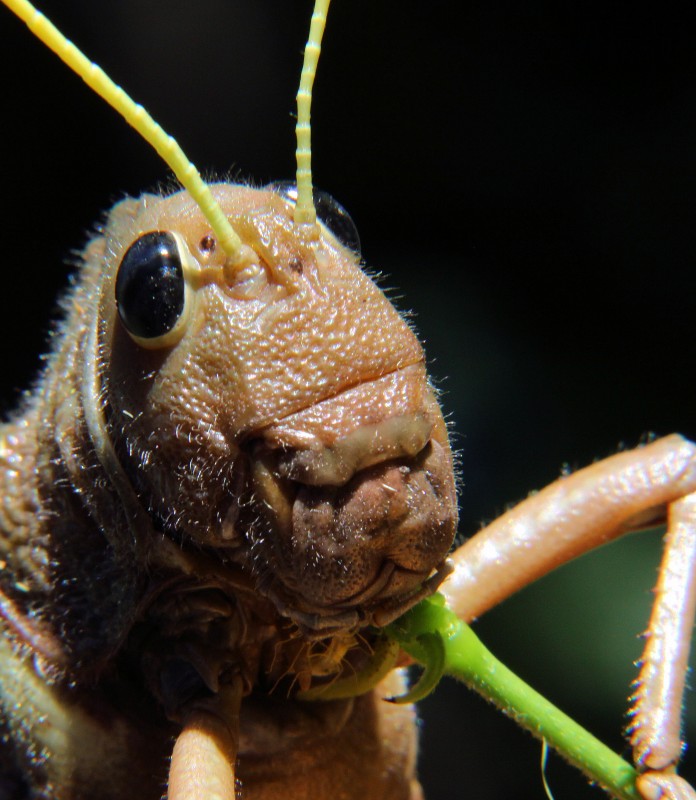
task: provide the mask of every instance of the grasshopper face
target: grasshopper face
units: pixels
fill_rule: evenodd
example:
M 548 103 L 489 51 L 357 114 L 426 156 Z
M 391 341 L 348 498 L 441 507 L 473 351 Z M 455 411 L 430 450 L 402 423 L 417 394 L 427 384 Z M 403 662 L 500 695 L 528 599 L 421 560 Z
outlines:
M 215 197 L 255 256 L 241 272 L 226 274 L 223 255 L 215 251 L 207 222 L 185 194 L 127 202 L 113 211 L 102 249 L 106 267 L 100 291 L 100 351 L 109 355 L 100 366 L 106 391 L 106 417 L 116 452 L 141 500 L 167 535 L 210 551 L 253 572 L 261 592 L 306 631 L 326 631 L 387 620 L 405 609 L 440 580 L 456 526 L 456 504 L 451 454 L 440 409 L 427 377 L 422 349 L 415 335 L 372 281 L 359 269 L 357 257 L 324 229 L 319 250 L 304 241 L 292 219 L 292 204 L 273 191 L 218 184 Z M 128 330 L 129 303 L 143 315 L 136 293 L 157 291 L 142 277 L 133 277 L 135 299 L 122 289 L 123 276 L 138 252 L 131 245 L 156 234 L 175 236 L 176 257 L 185 263 L 180 278 L 183 309 L 172 321 L 174 336 L 144 338 Z

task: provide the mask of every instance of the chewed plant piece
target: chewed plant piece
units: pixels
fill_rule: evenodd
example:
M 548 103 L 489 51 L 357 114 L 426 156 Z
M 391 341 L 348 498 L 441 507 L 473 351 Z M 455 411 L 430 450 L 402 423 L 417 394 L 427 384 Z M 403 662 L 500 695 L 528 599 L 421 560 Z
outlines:
M 425 668 L 421 678 L 408 694 L 394 700 L 398 702 L 416 701 L 435 689 L 438 681 L 445 674 L 462 681 L 497 706 L 524 728 L 558 751 L 572 764 L 582 770 L 590 780 L 621 800 L 638 800 L 640 795 L 636 787 L 638 773 L 626 762 L 515 675 L 488 650 L 469 627 L 447 607 L 442 596 L 435 595 L 407 613 L 388 627 L 388 640 L 397 642 Z
M 568 476 L 529 499 L 450 554 L 457 525 L 455 480 L 448 432 L 417 335 L 360 266 L 360 239 L 344 208 L 312 185 L 310 103 L 328 1 L 315 3 L 298 96 L 297 179 L 257 188 L 227 182 L 205 183 L 168 134 L 25 0 L 2 0 L 159 151 L 184 187 L 169 195 L 146 194 L 117 203 L 82 253 L 78 273 L 62 304 L 64 314 L 42 374 L 21 408 L 0 428 L 0 627 L 0 716 L 3 737 L 0 794 L 9 798 L 159 798 L 166 784 L 169 800 L 204 798 L 414 800 L 422 795 L 415 768 L 417 725 L 411 702 L 428 693 L 454 662 L 449 644 L 467 636 L 458 620 L 471 620 L 554 567 L 643 523 L 669 516 L 666 557 L 634 712 L 633 740 L 640 795 L 649 800 L 659 791 L 672 800 L 693 796 L 673 768 L 679 754 L 679 711 L 691 621 L 696 448 L 675 435 Z M 596 773 L 622 797 L 634 797 L 634 771 L 628 766 L 617 781 Z M 576 728 L 564 718 L 559 737 L 542 725 L 542 735 L 569 753 Z M 421 681 L 408 690 L 403 669 L 413 657 L 426 665 Z M 452 610 L 442 627 L 443 607 L 432 596 L 439 589 Z

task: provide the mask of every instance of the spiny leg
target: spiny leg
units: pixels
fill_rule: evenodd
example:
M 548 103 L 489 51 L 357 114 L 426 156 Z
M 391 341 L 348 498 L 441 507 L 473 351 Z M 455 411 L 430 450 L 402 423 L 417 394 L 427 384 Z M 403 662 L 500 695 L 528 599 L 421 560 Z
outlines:
M 648 634 L 632 728 L 638 767 L 650 769 L 638 785 L 647 800 L 661 797 L 680 800 L 696 798 L 690 786 L 673 772 L 680 753 L 679 726 L 682 697 L 693 611 L 694 560 L 690 552 L 696 535 L 696 501 L 686 496 L 696 491 L 696 446 L 678 436 L 670 436 L 638 449 L 618 454 L 563 478 L 519 504 L 460 547 L 453 555 L 454 571 L 442 589 L 451 608 L 464 620 L 471 620 L 559 565 L 649 522 L 664 519 L 664 508 L 670 505 L 670 525 L 665 548 L 666 576 L 661 578 Z M 662 735 L 670 738 L 663 749 L 654 744 Z M 678 656 L 675 664 L 665 664 L 665 653 Z M 675 562 L 683 574 L 677 579 Z M 660 701 L 668 695 L 668 708 Z M 686 622 L 678 618 L 686 612 Z
M 655 600 L 647 634 L 647 640 L 631 713 L 634 719 L 630 729 L 635 763 L 647 771 L 639 779 L 639 788 L 644 797 L 656 800 L 661 797 L 696 797 L 692 787 L 679 787 L 682 794 L 670 792 L 670 785 L 676 785 L 673 772 L 682 752 L 680 725 L 682 704 L 696 601 L 696 492 L 672 504 L 669 509 L 665 549 L 655 593 Z

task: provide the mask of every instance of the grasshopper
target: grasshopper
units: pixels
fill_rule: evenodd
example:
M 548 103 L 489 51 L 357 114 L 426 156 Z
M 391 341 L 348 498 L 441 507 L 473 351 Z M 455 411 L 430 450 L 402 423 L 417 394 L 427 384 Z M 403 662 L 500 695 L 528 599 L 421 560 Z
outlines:
M 608 448 L 612 446 L 613 445 L 613 441 L 611 445 L 610 445 L 605 446 Z

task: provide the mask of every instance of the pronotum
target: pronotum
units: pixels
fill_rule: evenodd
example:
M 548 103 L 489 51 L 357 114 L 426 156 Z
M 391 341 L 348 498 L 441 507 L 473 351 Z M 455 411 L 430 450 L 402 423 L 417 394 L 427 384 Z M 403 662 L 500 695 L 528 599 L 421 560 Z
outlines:
M 481 518 L 493 516 L 503 503 L 553 478 L 563 460 L 581 464 L 651 430 L 692 432 L 688 384 L 681 371 L 694 350 L 677 325 L 690 306 L 685 201 L 679 187 L 689 181 L 673 164 L 688 154 L 688 123 L 674 50 L 680 40 L 639 21 L 605 20 L 597 26 L 591 15 L 548 22 L 544 5 L 528 5 L 520 18 L 486 4 L 486 13 L 472 9 L 468 25 L 442 48 L 437 19 L 422 10 L 395 22 L 387 9 L 352 3 L 335 6 L 322 76 L 328 111 L 314 110 L 319 127 L 333 125 L 319 179 L 355 209 L 369 261 L 392 272 L 394 282 L 411 288 L 404 306 L 414 305 L 425 295 L 419 325 L 439 353 L 435 372 L 449 376 L 445 406 L 454 409 L 463 440 L 466 487 L 463 530 L 473 532 Z M 135 164 L 151 157 L 91 96 L 86 101 L 99 131 L 111 126 L 120 144 L 113 148 L 87 124 L 67 125 L 70 143 L 59 146 L 61 107 L 87 93 L 24 36 L 14 36 L 34 86 L 23 90 L 15 60 L 3 68 L 6 107 L 21 117 L 3 135 L 12 141 L 6 163 L 21 163 L 20 174 L 33 187 L 28 200 L 14 194 L 28 189 L 8 178 L 3 196 L 13 209 L 7 264 L 25 264 L 28 241 L 43 281 L 53 278 L 43 264 L 57 264 L 118 188 L 136 192 L 163 174 L 155 156 L 140 176 L 126 177 Z M 182 124 L 225 140 L 211 156 L 190 146 L 199 163 L 226 169 L 233 158 L 260 180 L 291 174 L 290 124 L 286 122 L 305 16 L 282 7 L 293 21 L 255 21 L 255 15 L 282 13 L 255 3 L 247 9 L 196 8 L 196 21 L 166 13 L 170 28 L 189 31 L 200 24 L 206 52 L 250 52 L 249 58 L 200 80 L 191 78 L 193 56 L 184 60 L 187 71 L 166 85 L 193 86 L 193 98 L 158 109 L 163 78 L 145 98 L 132 81 L 151 72 L 163 14 L 130 25 L 142 37 L 131 67 L 117 74 L 164 119 L 181 113 Z M 84 39 L 95 59 L 111 67 L 109 9 L 71 4 L 72 21 L 45 3 L 75 38 L 108 34 L 103 50 Z M 196 87 L 224 80 L 233 122 L 225 123 L 223 110 L 206 110 L 204 123 L 192 122 L 191 108 L 216 102 Z M 38 118 L 22 124 L 22 102 L 50 80 L 61 81 Z M 368 187 L 342 168 L 351 149 L 373 152 L 381 168 L 366 168 Z M 286 47 L 294 67 L 272 71 L 283 100 L 272 98 L 269 86 L 253 91 L 251 81 L 270 74 L 270 63 Z M 258 162 L 242 153 L 235 136 L 259 137 L 281 132 L 281 144 L 265 143 Z M 40 223 L 52 253 L 42 258 L 35 242 L 36 218 L 50 198 L 52 209 L 69 207 L 69 223 L 54 211 Z M 21 269 L 9 275 L 34 293 L 20 303 L 21 285 L 4 294 L 13 308 L 33 308 L 36 288 Z M 409 100 L 427 92 L 438 91 L 424 132 Z M 41 159 L 45 141 L 71 167 L 55 179 Z M 464 332 L 447 325 L 441 335 L 426 316 L 429 311 L 467 326 Z M 80 200 L 97 174 L 101 195 L 83 212 Z M 557 665 L 558 652 L 543 659 L 573 687 L 580 679 Z M 274 123 L 257 124 L 260 105 L 279 110 Z M 457 236 L 455 255 L 444 231 L 469 231 L 469 245 Z M 360 60 L 352 53 L 367 18 L 369 24 Z M 411 274 L 405 255 L 416 249 L 422 256 Z M 500 407 L 512 430 L 493 420 L 492 406 Z M 454 399 L 460 383 L 471 380 L 466 401 Z M 483 354 L 494 385 L 482 389 Z M 254 120 L 243 135 L 239 106 Z M 452 116 L 461 106 L 468 109 L 465 125 Z M 14 321 L 5 337 L 9 343 L 19 339 Z M 552 417 L 560 418 L 560 432 L 545 427 Z M 8 388 L 25 384 L 24 378 L 7 377 Z M 109 175 L 111 150 L 116 150 L 115 174 Z M 394 150 L 398 141 L 405 142 L 407 158 Z M 25 158 L 15 155 L 23 144 L 31 149 Z M 629 640 L 643 622 L 627 626 Z M 74 106 L 68 118 L 86 119 Z M 46 324 L 46 315 L 22 339 Z M 479 725 L 452 711 L 464 725 Z M 165 34 L 165 52 L 172 54 L 171 40 Z M 285 165 L 270 160 L 283 152 Z M 546 115 L 536 108 L 548 99 Z M 584 308 L 572 307 L 578 294 Z

